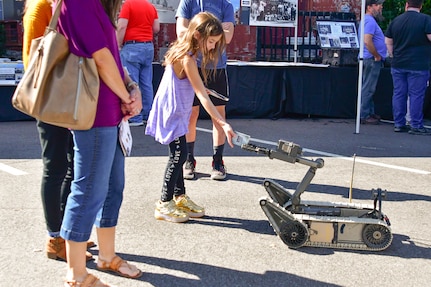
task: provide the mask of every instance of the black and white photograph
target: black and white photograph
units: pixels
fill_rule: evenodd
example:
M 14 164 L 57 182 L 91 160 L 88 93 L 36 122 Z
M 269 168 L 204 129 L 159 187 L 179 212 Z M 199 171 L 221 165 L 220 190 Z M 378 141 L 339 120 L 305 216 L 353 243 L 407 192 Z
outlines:
M 339 38 L 341 45 L 350 45 L 350 43 L 348 37 L 341 37 Z
M 321 46 L 328 46 L 329 44 L 328 38 L 326 37 L 322 37 L 324 36 L 320 37 L 320 42 Z
M 330 47 L 333 48 L 337 48 L 341 47 L 341 46 L 339 38 L 331 38 L 329 39 Z
M 326 35 L 326 34 L 330 34 L 332 33 L 331 28 L 331 27 L 332 26 L 323 24 L 319 25 L 318 23 L 318 30 L 319 34 Z
M 251 0 L 249 20 L 249 26 L 262 26 L 285 27 L 295 27 L 297 22 L 298 2 L 297 0 L 280 0 L 276 1 L 272 0 Z
M 346 34 L 356 34 L 355 28 L 353 24 L 349 25 L 342 25 L 341 28 L 343 33 Z
M 358 48 L 357 39 L 356 37 L 349 37 L 350 44 L 352 48 Z

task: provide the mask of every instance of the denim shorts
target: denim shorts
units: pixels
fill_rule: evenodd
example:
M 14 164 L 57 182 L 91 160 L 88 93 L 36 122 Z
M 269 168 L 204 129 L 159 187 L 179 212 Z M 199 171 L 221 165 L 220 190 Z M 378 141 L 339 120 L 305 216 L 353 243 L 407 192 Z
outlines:
M 122 203 L 124 186 L 124 156 L 118 141 L 118 127 L 100 127 L 82 131 L 73 131 L 75 156 L 74 159 L 74 178 L 71 188 L 71 192 L 68 198 L 66 206 L 60 234 L 64 239 L 79 242 L 83 242 L 89 239 L 94 224 L 98 227 L 113 227 L 117 225 L 119 210 Z

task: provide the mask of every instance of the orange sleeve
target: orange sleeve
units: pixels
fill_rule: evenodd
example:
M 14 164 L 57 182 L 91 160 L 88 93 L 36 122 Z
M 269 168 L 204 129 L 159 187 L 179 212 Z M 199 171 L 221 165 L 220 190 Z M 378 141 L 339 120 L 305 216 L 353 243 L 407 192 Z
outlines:
M 25 14 L 23 18 L 23 27 L 24 31 L 23 36 L 23 49 L 22 53 L 24 68 L 25 69 L 27 68 L 29 61 L 29 56 L 31 44 L 32 40 L 41 36 L 43 36 L 46 28 L 49 24 L 50 20 L 52 16 L 52 8 L 50 3 L 46 0 L 33 0 L 28 2 L 28 6 L 26 10 Z

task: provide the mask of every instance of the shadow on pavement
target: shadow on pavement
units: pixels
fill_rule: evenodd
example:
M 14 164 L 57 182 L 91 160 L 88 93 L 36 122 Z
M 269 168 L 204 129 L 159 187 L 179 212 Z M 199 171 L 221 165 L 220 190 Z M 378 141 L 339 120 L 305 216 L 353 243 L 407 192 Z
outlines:
M 174 260 L 155 257 L 118 253 L 119 256 L 128 261 L 152 265 L 173 270 L 173 272 L 181 271 L 194 277 L 195 278 L 186 278 L 164 273 L 146 273 L 145 270 L 143 276 L 136 280 L 147 282 L 155 286 L 174 286 L 178 287 L 185 286 L 210 286 L 214 287 L 221 286 L 236 286 L 240 287 L 244 286 L 330 286 L 335 287 L 340 285 L 331 284 L 299 276 L 293 274 L 276 271 L 266 271 L 262 274 L 248 272 L 199 263 Z M 96 268 L 96 262 L 88 262 L 87 267 L 92 269 Z

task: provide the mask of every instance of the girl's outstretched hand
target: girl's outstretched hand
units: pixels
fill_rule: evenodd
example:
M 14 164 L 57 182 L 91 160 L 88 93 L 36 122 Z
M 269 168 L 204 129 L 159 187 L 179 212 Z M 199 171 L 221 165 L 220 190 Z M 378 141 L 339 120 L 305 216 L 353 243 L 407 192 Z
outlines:
M 235 135 L 235 133 L 232 128 L 227 122 L 226 124 L 222 126 L 227 138 L 229 145 L 233 148 L 234 146 L 232 140 L 232 139 Z

